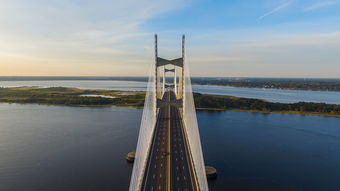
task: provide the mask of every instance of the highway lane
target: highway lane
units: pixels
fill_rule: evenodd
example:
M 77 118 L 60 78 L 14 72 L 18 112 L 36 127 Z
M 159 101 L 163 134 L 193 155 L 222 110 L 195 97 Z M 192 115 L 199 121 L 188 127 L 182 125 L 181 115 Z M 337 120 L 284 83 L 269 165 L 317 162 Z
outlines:
M 195 176 L 194 172 L 192 168 L 190 155 L 189 148 L 187 142 L 186 134 L 183 128 L 182 119 L 179 110 L 176 106 L 171 106 L 171 121 L 172 119 L 171 125 L 171 166 L 171 190 L 193 191 L 198 190 L 197 188 Z M 172 100 L 176 100 L 175 95 L 172 91 L 171 94 Z
M 169 138 L 168 138 L 170 114 L 170 106 L 166 106 L 159 109 L 158 117 L 151 147 L 150 156 L 149 154 L 147 168 L 145 172 L 144 181 L 143 180 L 142 190 L 146 191 L 167 190 L 167 179 L 169 178 L 167 166 L 170 166 L 167 151 L 169 146 Z M 163 101 L 164 100 L 170 101 L 170 93 L 166 93 L 163 97 Z
M 198 186 L 192 164 L 189 149 L 187 142 L 186 134 L 183 128 L 182 120 L 179 109 L 175 106 L 167 104 L 165 106 L 160 108 L 157 121 L 147 165 L 143 181 L 142 190 L 147 191 L 161 190 L 168 191 L 172 190 L 177 191 L 194 191 L 198 190 Z M 168 91 L 163 95 L 163 100 L 169 102 L 176 100 L 175 94 L 171 91 Z

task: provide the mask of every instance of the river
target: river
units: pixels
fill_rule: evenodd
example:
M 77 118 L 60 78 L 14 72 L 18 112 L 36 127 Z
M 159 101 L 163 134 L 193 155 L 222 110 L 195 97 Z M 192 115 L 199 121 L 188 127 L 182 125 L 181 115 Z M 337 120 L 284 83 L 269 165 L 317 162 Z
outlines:
M 331 104 L 340 104 L 340 92 L 322 91 L 289 90 L 273 89 L 251 88 L 244 88 L 224 86 L 197 85 L 193 85 L 193 91 L 196 92 L 210 94 L 228 95 L 232 96 L 248 98 L 254 98 L 266 100 L 271 102 L 292 103 L 303 101 L 306 102 L 321 102 Z M 105 89 L 120 90 L 143 91 L 146 89 L 146 82 L 124 81 L 102 80 L 56 80 L 54 81 L 0 81 L 0 87 L 10 87 L 29 86 L 52 87 L 62 86 L 65 87 L 73 87 L 87 89 Z
M 128 189 L 132 165 L 125 161 L 125 155 L 129 152 L 135 150 L 142 111 L 141 109 L 118 107 L 106 107 L 102 108 L 54 106 L 23 104 L 11 104 L 1 103 L 0 111 L 0 191 L 7 191 L 23 190 L 28 191 L 69 191 L 78 190 L 123 191 Z M 215 166 L 218 171 L 218 178 L 214 181 L 209 182 L 210 191 L 227 190 L 252 190 L 267 191 L 278 190 L 335 191 L 340 190 L 340 125 L 340 118 L 332 117 L 285 114 L 269 114 L 228 111 L 199 111 L 197 113 L 204 155 L 206 164 Z

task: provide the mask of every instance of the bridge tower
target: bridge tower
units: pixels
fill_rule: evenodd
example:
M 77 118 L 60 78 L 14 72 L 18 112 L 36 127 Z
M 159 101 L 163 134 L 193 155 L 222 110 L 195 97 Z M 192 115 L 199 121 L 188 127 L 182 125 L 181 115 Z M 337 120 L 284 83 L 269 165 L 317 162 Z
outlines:
M 158 109 L 162 104 L 162 100 L 161 100 L 165 92 L 166 87 L 167 88 L 171 88 L 173 89 L 177 99 L 176 102 L 177 105 L 182 108 L 183 107 L 183 103 L 184 77 L 183 79 L 184 73 L 184 47 L 185 37 L 183 34 L 182 39 L 182 57 L 170 60 L 158 57 L 158 44 L 157 35 L 155 35 L 155 73 L 156 79 L 157 79 L 155 84 L 156 88 L 156 95 L 157 105 Z M 172 73 L 173 77 L 172 81 L 167 82 L 167 73 Z
M 155 35 L 155 59 L 156 57 L 155 64 L 155 74 L 157 79 L 156 84 L 157 89 L 157 93 L 156 98 L 161 99 L 166 87 L 171 87 L 173 88 L 177 98 L 182 100 L 183 96 L 183 86 L 184 66 L 183 68 L 184 62 L 184 47 L 185 37 L 183 34 L 182 39 L 182 57 L 175 59 L 169 60 L 162 58 L 158 57 L 158 44 L 157 35 Z M 173 84 L 167 85 L 166 80 L 166 75 L 168 72 L 172 72 L 174 77 L 172 83 Z M 169 65 L 172 68 L 168 68 Z M 161 79 L 162 76 L 162 81 Z
M 192 166 L 195 183 L 197 188 L 194 190 L 208 191 L 208 188 L 202 151 L 193 97 L 188 63 L 185 63 L 185 35 L 182 36 L 182 54 L 180 58 L 172 59 L 171 60 L 158 57 L 158 42 L 157 35 L 155 35 L 155 63 L 151 66 L 152 68 L 149 77 L 141 124 L 137 145 L 136 154 L 129 190 L 132 191 L 141 191 L 144 184 L 143 180 L 144 175 L 148 173 L 147 169 L 151 159 L 150 155 L 153 151 L 152 146 L 156 132 L 156 125 L 159 120 L 160 111 L 162 107 L 166 107 L 170 105 L 174 106 L 178 109 L 184 134 L 188 154 Z M 167 89 L 172 89 L 175 95 L 175 99 L 170 102 L 162 99 Z M 173 79 L 166 78 L 169 73 L 173 74 Z

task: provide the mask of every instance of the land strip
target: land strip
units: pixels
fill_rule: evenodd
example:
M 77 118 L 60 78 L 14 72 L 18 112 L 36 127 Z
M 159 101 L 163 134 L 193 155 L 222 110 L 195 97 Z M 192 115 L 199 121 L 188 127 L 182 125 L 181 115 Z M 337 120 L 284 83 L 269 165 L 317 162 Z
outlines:
M 94 107 L 103 106 L 126 106 L 142 108 L 144 104 L 145 92 L 141 91 L 129 91 L 107 90 L 99 90 L 83 89 L 60 87 L 43 88 L 35 87 L 17 87 L 13 88 L 0 88 L 0 102 L 5 103 L 38 104 L 58 105 L 77 106 L 90 106 Z M 288 103 L 275 103 L 257 99 L 241 98 L 232 96 L 220 95 L 215 95 L 194 93 L 195 105 L 197 109 L 204 110 L 216 110 L 214 111 L 229 110 L 270 113 L 272 112 L 279 113 L 308 114 L 313 115 L 335 116 L 340 117 L 340 105 L 320 103 L 302 102 L 286 104 Z

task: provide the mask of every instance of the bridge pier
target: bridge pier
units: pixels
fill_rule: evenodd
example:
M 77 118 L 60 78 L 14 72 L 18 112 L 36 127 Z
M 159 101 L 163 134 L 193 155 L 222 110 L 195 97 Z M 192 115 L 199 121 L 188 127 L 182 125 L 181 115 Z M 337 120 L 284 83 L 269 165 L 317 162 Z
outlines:
M 205 166 L 205 168 L 207 179 L 216 179 L 217 177 L 217 171 L 214 167 L 210 166 Z
M 134 162 L 135 156 L 135 152 L 129 152 L 126 157 L 127 162 L 132 163 Z

